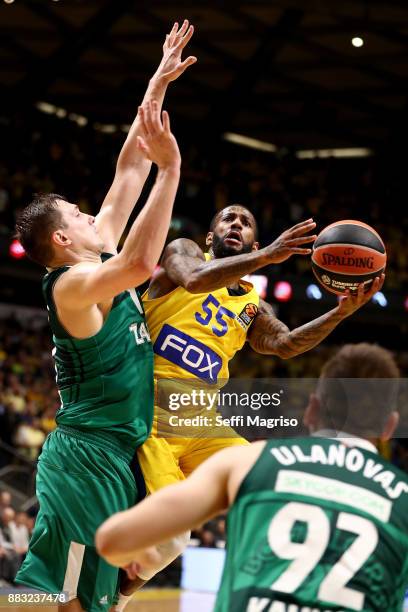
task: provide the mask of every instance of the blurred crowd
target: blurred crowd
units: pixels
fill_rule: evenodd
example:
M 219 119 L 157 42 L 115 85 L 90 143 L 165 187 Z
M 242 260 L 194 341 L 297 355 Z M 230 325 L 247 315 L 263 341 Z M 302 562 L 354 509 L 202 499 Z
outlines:
M 206 523 L 202 526 L 192 531 L 189 545 L 207 548 L 225 548 L 226 534 L 226 520 L 224 516 L 219 516 Z
M 401 204 L 408 196 L 404 165 L 384 155 L 355 159 L 298 159 L 293 152 L 285 151 L 276 156 L 220 141 L 216 151 L 203 141 L 191 142 L 191 136 L 181 133 L 179 137 L 183 158 L 182 177 L 175 207 L 171 236 L 180 234 L 202 240 L 214 213 L 230 203 L 239 202 L 249 207 L 258 219 L 261 245 L 271 242 L 280 232 L 296 223 L 313 215 L 320 230 L 328 224 L 341 219 L 358 219 L 373 225 L 386 242 L 388 255 L 387 288 L 408 288 L 408 253 L 403 239 L 408 229 L 408 216 L 400 214 Z M 77 203 L 86 212 L 96 212 L 112 180 L 116 158 L 125 137 L 125 133 L 105 134 L 88 127 L 82 129 L 73 123 L 33 111 L 33 117 L 16 117 L 8 122 L 0 122 L 0 138 L 5 145 L 0 151 L 0 235 L 12 232 L 17 211 L 29 202 L 34 192 L 58 192 Z M 310 263 L 304 258 L 298 257 L 284 263 L 286 272 L 309 271 Z
M 56 386 L 50 338 L 47 328 L 37 329 L 37 325 L 24 327 L 14 318 L 0 320 L 0 437 L 3 442 L 15 448 L 28 459 L 35 460 L 38 455 L 47 434 L 55 428 L 55 413 L 59 406 L 59 398 Z
M 26 553 L 28 549 L 29 540 L 34 526 L 35 518 L 24 512 L 20 511 L 16 511 L 12 504 L 12 499 L 11 494 L 5 490 L 0 492 L 0 586 L 13 583 L 15 575 L 24 559 Z
M 404 233 L 408 228 L 408 216 L 398 213 L 398 205 L 406 189 L 404 176 L 389 170 L 380 158 L 299 160 L 291 154 L 280 158 L 228 148 L 227 160 L 222 162 L 215 186 L 215 200 L 218 210 L 234 201 L 248 203 L 259 222 L 260 244 L 266 244 L 282 231 L 295 224 L 312 216 L 317 223 L 317 233 L 332 222 L 344 219 L 357 219 L 372 225 L 382 237 L 386 245 L 388 255 L 387 288 L 399 288 L 408 286 L 408 252 L 404 246 Z M 309 273 L 310 264 L 307 258 L 296 257 L 283 264 L 284 270 L 299 273 Z

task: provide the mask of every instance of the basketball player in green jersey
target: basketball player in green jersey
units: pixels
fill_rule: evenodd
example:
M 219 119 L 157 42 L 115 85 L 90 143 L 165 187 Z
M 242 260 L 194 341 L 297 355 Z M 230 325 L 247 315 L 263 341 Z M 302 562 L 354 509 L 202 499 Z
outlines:
M 139 499 L 136 483 L 129 465 L 136 449 L 149 434 L 153 413 L 153 353 L 140 298 L 135 288 L 150 277 L 163 248 L 168 230 L 180 172 L 180 155 L 176 140 L 171 133 L 168 114 L 159 115 L 166 85 L 196 60 L 191 57 L 181 63 L 181 51 L 193 34 L 186 21 L 181 28 L 176 25 L 166 38 L 162 63 L 150 83 L 142 106 L 119 156 L 114 181 L 97 217 L 82 213 L 76 205 L 55 194 L 39 197 L 21 213 L 17 226 L 20 239 L 29 257 L 48 268 L 43 285 L 55 347 L 54 353 L 61 404 L 56 419 L 58 427 L 46 440 L 39 461 L 37 477 L 37 492 L 40 508 L 27 556 L 16 578 L 16 582 L 52 594 L 65 592 L 69 602 L 63 610 L 107 611 L 114 602 L 117 589 L 118 571 L 98 556 L 94 547 L 94 534 L 99 524 L 114 512 L 130 507 Z M 152 163 L 158 166 L 157 177 L 146 204 L 131 227 L 120 254 L 116 254 L 117 245 L 134 204 L 137 200 Z
M 372 440 L 378 430 L 382 440 L 390 439 L 398 423 L 398 413 L 393 410 L 399 371 L 390 353 L 381 347 L 364 343 L 344 346 L 324 366 L 315 393 L 310 398 L 303 420 L 313 435 L 307 438 L 278 439 L 255 443 L 248 447 L 233 447 L 219 452 L 197 468 L 187 480 L 160 490 L 134 508 L 109 519 L 97 532 L 96 541 L 100 553 L 111 563 L 124 566 L 130 563 L 128 572 L 137 575 L 141 568 L 157 565 L 159 552 L 154 546 L 209 519 L 228 507 L 227 553 L 221 585 L 215 608 L 215 612 L 286 612 L 341 611 L 400 612 L 408 580 L 408 475 L 378 455 Z M 349 394 L 347 403 L 342 381 L 351 377 L 370 379 L 359 385 L 357 394 Z M 340 431 L 346 421 L 348 432 Z

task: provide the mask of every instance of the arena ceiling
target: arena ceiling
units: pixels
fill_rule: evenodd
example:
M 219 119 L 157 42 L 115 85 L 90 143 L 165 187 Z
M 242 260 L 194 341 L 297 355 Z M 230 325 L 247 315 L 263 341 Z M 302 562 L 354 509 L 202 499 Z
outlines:
M 15 0 L 10 4 L 0 0 L 0 89 L 3 110 L 25 109 L 42 100 L 99 122 L 119 124 L 129 123 L 152 71 L 159 60 L 162 42 L 173 21 L 188 18 L 197 28 L 189 51 L 200 59 L 174 87 L 167 105 L 177 121 L 200 134 L 215 135 L 231 131 L 289 147 L 356 146 L 379 146 L 391 139 L 397 139 L 406 120 L 408 87 L 408 4 L 405 0 L 275 0 L 223 1 L 151 0 L 145 3 L 134 0 Z M 350 44 L 353 36 L 362 37 L 365 45 L 357 49 Z

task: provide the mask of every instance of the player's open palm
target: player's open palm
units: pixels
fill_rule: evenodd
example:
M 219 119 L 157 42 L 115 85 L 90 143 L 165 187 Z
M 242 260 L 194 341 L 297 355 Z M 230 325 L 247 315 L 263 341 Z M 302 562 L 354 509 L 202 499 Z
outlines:
M 194 56 L 189 56 L 183 61 L 181 60 L 182 52 L 193 35 L 194 27 L 190 25 L 188 20 L 185 20 L 179 29 L 177 21 L 174 25 L 171 31 L 166 37 L 163 47 L 163 57 L 159 66 L 156 74 L 166 81 L 167 83 L 177 79 L 190 65 L 194 64 L 198 59 Z
M 307 235 L 317 226 L 313 219 L 308 220 L 300 223 L 285 231 L 270 245 L 265 249 L 270 263 L 278 264 L 286 260 L 294 254 L 307 255 L 311 253 L 311 248 L 304 248 L 302 245 L 316 241 L 317 235 Z
M 380 276 L 375 278 L 371 287 L 365 294 L 364 291 L 364 283 L 361 283 L 358 287 L 357 293 L 353 294 L 347 289 L 339 298 L 338 310 L 340 315 L 345 318 L 352 314 L 362 306 L 372 299 L 372 298 L 381 288 L 385 279 L 385 273 Z
M 139 110 L 141 125 L 141 136 L 138 137 L 138 147 L 145 155 L 149 159 L 156 164 L 160 168 L 180 167 L 181 157 L 177 142 L 170 129 L 170 120 L 167 112 L 163 110 L 161 118 L 159 111 L 157 101 L 147 101 Z

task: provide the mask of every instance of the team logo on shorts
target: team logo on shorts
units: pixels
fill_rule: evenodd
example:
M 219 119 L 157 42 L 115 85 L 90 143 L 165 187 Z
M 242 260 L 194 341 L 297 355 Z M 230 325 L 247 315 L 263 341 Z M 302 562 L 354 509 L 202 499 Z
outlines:
M 250 324 L 255 317 L 258 311 L 258 306 L 253 303 L 248 303 L 241 312 L 238 316 L 237 320 L 245 330 Z

